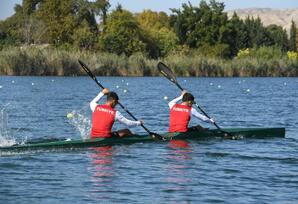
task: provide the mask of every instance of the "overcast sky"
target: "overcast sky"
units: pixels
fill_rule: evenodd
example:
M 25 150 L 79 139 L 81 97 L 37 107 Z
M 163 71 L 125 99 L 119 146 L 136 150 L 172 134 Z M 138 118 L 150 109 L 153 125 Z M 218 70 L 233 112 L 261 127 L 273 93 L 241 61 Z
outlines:
M 169 8 L 180 8 L 182 3 L 190 2 L 194 5 L 199 5 L 200 0 L 110 0 L 113 9 L 119 2 L 125 9 L 135 12 L 139 12 L 145 9 L 150 9 L 154 11 L 166 11 L 169 15 L 170 11 Z M 240 8 L 298 8 L 298 0 L 223 0 L 219 2 L 224 2 L 226 6 L 226 10 L 230 10 Z M 13 9 L 15 4 L 21 4 L 23 0 L 0 0 L 0 21 L 10 16 L 14 13 Z

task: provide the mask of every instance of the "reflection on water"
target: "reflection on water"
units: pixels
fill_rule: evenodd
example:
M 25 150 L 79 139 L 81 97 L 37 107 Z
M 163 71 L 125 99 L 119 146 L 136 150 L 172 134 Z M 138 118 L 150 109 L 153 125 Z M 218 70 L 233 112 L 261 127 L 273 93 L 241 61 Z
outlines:
M 103 147 L 96 147 L 91 149 L 95 151 L 90 156 L 91 159 L 92 157 L 92 164 L 94 172 L 92 179 L 94 182 L 96 186 L 101 186 L 101 183 L 104 182 L 109 181 L 113 175 L 114 174 L 112 166 L 112 147 L 110 146 L 105 146 Z
M 92 186 L 90 198 L 91 197 L 94 199 L 99 200 L 104 199 L 105 194 L 102 192 L 108 192 L 111 190 L 112 182 L 115 172 L 112 164 L 113 162 L 112 158 L 113 154 L 113 150 L 111 146 L 106 146 L 102 147 L 98 147 L 92 148 L 92 153 L 89 155 L 92 160 L 92 166 L 90 171 L 93 172 L 91 179 Z
M 105 146 L 103 147 L 92 147 L 91 150 L 92 150 L 90 155 L 89 156 L 91 159 L 91 167 L 88 171 L 92 172 L 91 179 L 91 187 L 89 197 L 97 201 L 101 201 L 105 199 L 110 199 L 109 191 L 110 192 L 111 192 L 113 188 L 113 179 L 115 175 L 115 171 L 113 167 L 113 147 L 109 146 Z
M 186 184 L 191 181 L 190 180 L 187 176 L 188 176 L 188 167 L 186 163 L 186 161 L 190 160 L 193 158 L 189 155 L 192 151 L 191 146 L 190 148 L 189 142 L 182 140 L 171 140 L 169 143 L 170 150 L 167 157 L 169 159 L 168 166 L 168 176 L 166 179 L 166 183 L 167 181 L 168 185 L 165 190 L 168 191 L 177 191 L 186 190 L 184 184 Z

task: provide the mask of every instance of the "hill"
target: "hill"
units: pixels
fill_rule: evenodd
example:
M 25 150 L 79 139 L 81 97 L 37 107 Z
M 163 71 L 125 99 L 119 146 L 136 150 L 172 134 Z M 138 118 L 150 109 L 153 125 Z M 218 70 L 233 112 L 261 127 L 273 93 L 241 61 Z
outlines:
M 259 16 L 265 26 L 272 24 L 275 24 L 281 26 L 288 31 L 290 30 L 291 22 L 293 19 L 297 26 L 298 24 L 298 8 L 285 9 L 281 9 L 261 8 L 250 8 L 246 9 L 239 9 L 228 11 L 227 10 L 229 17 L 233 15 L 235 11 L 239 17 L 243 19 L 247 17 L 248 16 L 258 17 Z

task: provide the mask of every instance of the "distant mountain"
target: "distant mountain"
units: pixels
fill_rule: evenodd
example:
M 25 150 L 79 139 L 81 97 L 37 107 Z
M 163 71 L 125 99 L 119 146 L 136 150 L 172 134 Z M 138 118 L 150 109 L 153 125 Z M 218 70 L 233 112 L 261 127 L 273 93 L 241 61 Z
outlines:
M 247 9 L 239 9 L 228 11 L 228 16 L 231 17 L 235 11 L 239 17 L 243 19 L 247 17 L 249 14 L 249 16 L 258 17 L 258 15 L 265 26 L 272 24 L 275 24 L 281 26 L 287 30 L 288 31 L 290 30 L 291 22 L 293 19 L 296 24 L 298 27 L 298 8 L 290 9 L 280 9 L 260 8 L 251 8 Z

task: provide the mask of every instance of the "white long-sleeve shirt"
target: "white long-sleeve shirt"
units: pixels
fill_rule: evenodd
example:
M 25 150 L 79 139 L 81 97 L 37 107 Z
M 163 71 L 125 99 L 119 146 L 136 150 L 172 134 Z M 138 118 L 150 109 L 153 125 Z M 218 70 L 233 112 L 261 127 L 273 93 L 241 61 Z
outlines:
M 135 121 L 129 120 L 122 115 L 119 111 L 116 111 L 115 120 L 117 120 L 121 123 L 123 124 L 131 127 L 141 125 L 141 122 L 139 121 Z M 97 103 L 104 95 L 101 91 L 90 103 L 90 107 L 93 113 L 97 105 L 100 105 Z
M 214 122 L 212 121 L 207 117 L 199 113 L 196 109 L 192 108 L 191 109 L 191 116 L 193 116 L 205 122 L 212 123 Z M 174 99 L 168 103 L 170 109 L 172 109 L 172 108 L 178 101 L 182 100 L 183 95 L 182 97 L 182 95 Z

